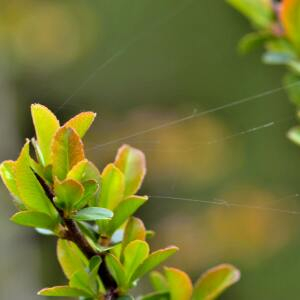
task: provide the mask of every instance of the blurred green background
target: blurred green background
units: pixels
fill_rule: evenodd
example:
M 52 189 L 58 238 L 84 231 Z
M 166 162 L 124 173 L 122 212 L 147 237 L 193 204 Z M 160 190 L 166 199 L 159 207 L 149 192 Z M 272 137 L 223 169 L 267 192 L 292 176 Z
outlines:
M 98 113 L 97 121 L 86 138 L 88 156 L 101 168 L 113 159 L 117 149 L 123 142 L 142 149 L 147 154 L 148 168 L 147 178 L 141 193 L 158 196 L 182 197 L 211 201 L 223 201 L 295 211 L 300 210 L 299 184 L 300 150 L 286 139 L 285 133 L 295 122 L 293 108 L 282 91 L 177 124 L 109 144 L 105 143 L 193 114 L 210 109 L 281 86 L 282 69 L 262 66 L 259 52 L 246 57 L 237 55 L 236 46 L 239 38 L 250 29 L 246 21 L 223 1 L 149 0 L 50 0 L 2 0 L 0 14 L 0 159 L 15 159 L 25 138 L 33 135 L 29 106 L 33 102 L 39 102 L 48 106 L 63 120 L 83 110 L 92 110 Z M 170 244 L 178 245 L 181 250 L 169 263 L 190 273 L 194 280 L 207 268 L 222 262 L 231 262 L 242 270 L 242 281 L 225 294 L 221 299 L 298 299 L 300 292 L 299 216 L 247 208 L 234 208 L 154 197 L 139 213 L 148 227 L 158 232 L 152 243 L 153 249 Z M 7 192 L 1 184 L 0 247 L 0 299 L 39 299 L 35 292 L 43 287 L 63 283 L 63 277 L 55 258 L 55 240 L 39 236 L 29 229 L 18 227 L 8 221 L 14 210 Z M 274 121 L 274 126 L 245 134 L 241 132 Z M 149 289 L 146 280 L 138 292 Z

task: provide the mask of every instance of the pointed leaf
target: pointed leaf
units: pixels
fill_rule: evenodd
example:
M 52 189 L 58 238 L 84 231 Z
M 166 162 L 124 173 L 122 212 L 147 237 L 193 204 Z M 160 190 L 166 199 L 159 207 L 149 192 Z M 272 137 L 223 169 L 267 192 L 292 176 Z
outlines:
M 46 296 L 65 297 L 87 297 L 90 295 L 85 292 L 81 290 L 67 286 L 57 286 L 55 287 L 42 289 L 42 290 L 38 292 L 38 295 L 42 296 Z
M 165 268 L 165 271 L 170 290 L 171 300 L 190 300 L 192 295 L 192 291 L 193 289 L 191 281 L 188 275 L 182 271 L 174 268 Z
M 230 286 L 237 282 L 240 278 L 240 272 L 234 266 L 227 264 L 223 264 L 209 270 L 204 274 L 200 278 L 196 283 L 193 296 L 193 300 L 211 300 L 215 299 L 226 289 Z
M 127 145 L 123 145 L 119 150 L 115 161 L 115 165 L 124 173 L 125 179 L 125 194 L 124 192 L 125 197 L 133 195 L 137 192 L 141 185 L 143 180 L 146 173 L 146 163 L 144 154 L 139 150 L 134 148 Z
M 19 157 L 17 161 L 16 160 L 15 176 L 17 188 L 22 201 L 28 209 L 35 211 L 41 212 L 49 215 L 56 216 L 57 214 L 55 209 L 46 195 L 43 188 L 32 171 L 30 167 L 29 142 L 27 142 L 23 148 Z
M 128 218 L 136 212 L 136 210 L 148 200 L 148 197 L 144 196 L 145 197 L 139 196 L 132 196 L 121 202 L 114 212 L 114 216 L 110 222 L 107 231 L 108 234 L 113 234 L 113 232 L 119 228 Z
M 65 240 L 59 239 L 57 245 L 57 254 L 59 262 L 67 278 L 70 279 L 75 272 L 79 270 L 85 270 L 88 266 L 88 261 L 84 255 L 77 246 L 73 242 Z
M 170 246 L 166 248 L 158 250 L 150 254 L 147 258 L 137 270 L 134 275 L 133 278 L 134 279 L 140 278 L 150 271 L 157 267 L 162 263 L 167 260 L 167 259 L 178 251 L 178 248 L 174 246 Z
M 71 288 L 75 288 L 83 291 L 90 296 L 94 296 L 93 293 L 94 295 L 93 291 L 90 286 L 90 280 L 88 273 L 84 270 L 79 270 L 75 272 L 74 272 L 70 279 L 70 280 L 69 284 Z
M 43 228 L 51 230 L 53 230 L 55 225 L 55 220 L 54 220 L 46 214 L 38 212 L 30 211 L 24 211 L 16 213 L 12 216 L 10 220 L 19 225 L 31 227 Z
M 57 132 L 54 137 L 52 145 L 52 154 L 53 172 L 53 176 L 61 180 L 65 179 L 68 173 L 74 166 L 85 158 L 83 144 L 80 138 L 76 132 L 71 128 L 65 127 L 61 127 Z
M 122 265 L 118 259 L 113 255 L 111 254 L 107 254 L 105 258 L 105 261 L 108 269 L 110 273 L 117 283 L 119 287 L 125 288 L 126 286 L 126 278 L 125 271 Z
M 113 216 L 113 212 L 107 209 L 98 207 L 88 207 L 79 211 L 79 212 L 72 218 L 78 221 L 88 221 L 103 220 L 107 220 L 112 218 Z
M 127 281 L 129 284 L 137 278 L 132 278 L 132 276 L 140 265 L 145 261 L 149 254 L 149 246 L 146 242 L 138 240 L 135 240 L 128 244 L 124 251 L 124 267 L 126 275 Z
M 73 128 L 81 138 L 83 137 L 88 130 L 92 124 L 96 116 L 96 113 L 90 112 L 83 112 L 79 114 L 70 119 L 68 122 L 66 122 L 64 126 Z
M 51 160 L 51 146 L 52 140 L 56 132 L 59 128 L 59 122 L 54 114 L 46 107 L 42 105 L 38 104 L 33 104 L 31 107 L 31 111 L 34 125 L 36 133 L 38 145 L 41 152 L 40 158 L 42 159 L 41 163 L 45 166 L 49 164 Z
M 67 179 L 63 181 L 58 181 L 60 180 L 55 179 L 54 184 L 54 190 L 56 197 L 55 201 L 58 206 L 62 209 L 66 210 L 67 211 L 71 211 L 73 207 L 76 203 L 80 201 L 83 196 L 84 192 L 84 188 L 81 184 L 80 182 L 71 179 Z
M 125 179 L 123 173 L 116 167 L 112 164 L 107 165 L 102 174 L 102 186 L 99 201 L 99 206 L 107 208 L 113 210 L 117 207 L 119 203 L 123 200 L 125 188 Z

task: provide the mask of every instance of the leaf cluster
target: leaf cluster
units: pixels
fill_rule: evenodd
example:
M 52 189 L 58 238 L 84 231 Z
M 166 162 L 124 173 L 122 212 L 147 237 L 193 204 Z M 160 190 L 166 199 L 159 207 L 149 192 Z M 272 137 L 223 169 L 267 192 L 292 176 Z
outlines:
M 47 108 L 39 104 L 33 104 L 31 110 L 36 136 L 30 140 L 27 140 L 16 161 L 4 161 L 0 167 L 0 173 L 3 181 L 9 191 L 18 210 L 10 219 L 20 225 L 35 228 L 39 233 L 58 237 L 57 254 L 58 260 L 68 281 L 66 285 L 47 288 L 40 291 L 39 296 L 77 297 L 83 300 L 110 299 L 134 299 L 130 293 L 140 279 L 150 272 L 150 278 L 155 292 L 137 299 L 202 300 L 215 299 L 220 293 L 239 279 L 239 271 L 231 265 L 221 265 L 206 272 L 193 287 L 188 275 L 181 271 L 173 268 L 164 268 L 164 274 L 152 271 L 177 252 L 178 247 L 172 246 L 152 252 L 147 241 L 154 235 L 152 231 L 146 229 L 142 220 L 133 215 L 148 200 L 147 196 L 137 195 L 146 173 L 146 165 L 144 153 L 125 144 L 119 149 L 114 162 L 107 165 L 102 172 L 86 157 L 82 139 L 92 124 L 96 115 L 92 112 L 83 112 L 61 125 L 55 115 Z

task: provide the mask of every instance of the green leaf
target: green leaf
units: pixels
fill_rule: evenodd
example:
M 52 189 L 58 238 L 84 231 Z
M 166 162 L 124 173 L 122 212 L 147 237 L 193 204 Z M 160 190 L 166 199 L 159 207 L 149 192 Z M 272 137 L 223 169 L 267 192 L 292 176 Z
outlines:
M 111 235 L 116 230 L 132 215 L 136 212 L 136 210 L 148 200 L 148 197 L 144 196 L 145 197 L 139 196 L 133 196 L 128 198 L 121 202 L 114 212 L 114 216 L 108 225 L 107 233 Z
M 191 281 L 188 275 L 182 271 L 174 268 L 165 268 L 165 271 L 170 291 L 171 299 L 172 300 L 190 300 L 191 298 L 193 289 Z
M 293 142 L 298 145 L 300 145 L 300 126 L 297 126 L 292 128 L 288 131 L 287 135 L 289 139 Z
M 66 122 L 64 126 L 73 128 L 81 138 L 84 136 L 92 124 L 96 116 L 96 113 L 90 112 L 83 112 L 79 114 L 70 119 L 68 122 Z
M 84 189 L 80 182 L 76 181 L 72 179 L 67 179 L 63 181 L 58 181 L 60 180 L 55 179 L 54 184 L 54 191 L 56 196 L 55 201 L 58 207 L 65 210 L 69 213 L 71 211 L 75 204 L 79 202 L 83 196 L 84 192 Z
M 31 107 L 31 112 L 34 125 L 36 133 L 38 145 L 41 153 L 40 154 L 41 163 L 45 166 L 51 163 L 51 146 L 52 140 L 56 132 L 59 128 L 60 124 L 55 115 L 46 107 L 42 105 L 38 104 L 33 104 Z
M 108 269 L 110 273 L 117 283 L 119 287 L 124 288 L 126 288 L 126 277 L 124 268 L 120 262 L 115 256 L 111 254 L 107 254 L 105 258 L 105 261 Z
M 100 179 L 100 174 L 96 166 L 91 162 L 86 159 L 84 159 L 76 164 L 70 171 L 67 176 L 68 179 L 73 179 L 82 183 L 90 180 L 94 180 L 99 184 L 100 184 L 101 178 Z
M 87 297 L 90 295 L 85 292 L 81 290 L 67 286 L 55 286 L 57 287 L 45 288 L 38 292 L 38 295 L 43 296 L 47 296 L 66 297 Z
M 38 212 L 30 211 L 24 211 L 16 213 L 12 216 L 10 220 L 19 225 L 31 227 L 43 228 L 51 230 L 53 230 L 55 226 L 55 220 L 54 220 L 46 214 Z
M 204 274 L 200 278 L 197 282 L 195 286 L 192 300 L 211 300 L 215 299 L 226 289 L 230 286 L 237 282 L 240 278 L 240 272 L 234 266 L 227 264 L 223 264 L 209 270 Z
M 102 174 L 102 184 L 100 196 L 99 201 L 99 206 L 107 208 L 113 210 L 116 208 L 123 199 L 124 195 L 125 187 L 125 179 L 123 173 L 116 167 L 112 164 L 107 165 Z
M 87 295 L 91 296 L 94 296 L 94 292 L 91 287 L 90 284 L 90 278 L 88 274 L 85 270 L 79 270 L 75 272 L 74 272 L 70 279 L 70 280 L 69 284 L 71 288 L 75 288 L 84 291 Z
M 127 145 L 123 145 L 118 151 L 115 162 L 116 167 L 118 167 L 123 173 L 125 177 L 125 190 L 124 195 L 125 197 L 133 195 L 138 191 L 141 185 L 143 180 L 146 173 L 146 163 L 144 154 L 139 150 L 134 148 Z
M 25 207 L 20 198 L 16 183 L 15 176 L 15 170 L 16 162 L 12 161 L 7 160 L 7 161 L 2 162 L 0 166 L 0 175 L 5 185 L 13 197 L 16 205 L 19 209 L 24 209 Z
M 112 218 L 113 216 L 113 212 L 107 209 L 98 207 L 90 207 L 82 209 L 78 213 L 72 218 L 78 221 L 88 221 L 103 220 L 107 220 Z
M 122 246 L 124 250 L 128 244 L 132 241 L 136 240 L 140 240 L 145 241 L 146 237 L 146 230 L 144 224 L 140 219 L 133 217 L 131 217 L 128 222 L 125 229 L 124 234 L 123 242 Z
M 50 201 L 46 195 L 43 188 L 32 171 L 30 167 L 29 142 L 27 142 L 23 148 L 19 157 L 16 162 L 15 171 L 15 178 L 18 191 L 22 201 L 29 210 L 41 212 L 46 214 L 50 216 L 56 217 L 57 213 L 55 209 Z
M 168 284 L 165 277 L 160 273 L 156 271 L 154 271 L 150 273 L 149 278 L 150 276 L 150 281 L 153 288 L 156 292 L 163 292 L 168 291 Z
M 271 5 L 271 1 L 259 0 L 228 0 L 226 1 L 230 4 L 241 13 L 244 15 L 257 26 L 262 28 L 266 28 L 270 27 L 273 21 L 274 13 Z
M 80 201 L 74 203 L 74 208 L 78 210 L 82 209 L 85 206 L 89 203 L 92 206 L 96 206 L 97 204 L 97 200 L 96 202 L 97 196 L 97 194 L 99 190 L 99 184 L 94 180 L 89 180 L 84 182 L 83 181 L 84 193 L 84 194 Z
M 52 169 L 54 179 L 56 175 L 56 177 L 61 180 L 65 179 L 68 173 L 76 164 L 85 159 L 84 149 L 83 148 L 83 144 L 79 136 L 72 128 L 66 127 L 61 127 L 56 133 L 53 140 L 52 147 L 52 157 L 53 169 Z
M 129 284 L 137 278 L 132 278 L 134 273 L 137 269 L 145 260 L 148 257 L 149 253 L 149 245 L 144 241 L 136 240 L 131 242 L 127 245 L 127 246 L 124 251 L 124 267 L 127 280 Z
M 265 64 L 280 65 L 285 65 L 289 63 L 293 58 L 289 53 L 277 52 L 267 52 L 263 54 L 262 59 Z
M 170 246 L 166 248 L 158 250 L 150 254 L 145 260 L 139 267 L 136 271 L 133 277 L 134 280 L 141 277 L 158 266 L 178 251 L 178 248 L 174 246 Z
M 57 245 L 57 254 L 59 262 L 67 278 L 70 279 L 75 272 L 79 270 L 85 270 L 88 266 L 88 261 L 84 255 L 77 246 L 73 242 L 65 240 L 59 239 Z
M 300 49 L 300 21 L 299 17 L 300 11 L 300 2 L 297 0 L 284 0 L 286 1 L 282 1 L 282 3 L 280 13 L 281 21 L 286 35 L 290 40 L 296 47 L 299 51 Z

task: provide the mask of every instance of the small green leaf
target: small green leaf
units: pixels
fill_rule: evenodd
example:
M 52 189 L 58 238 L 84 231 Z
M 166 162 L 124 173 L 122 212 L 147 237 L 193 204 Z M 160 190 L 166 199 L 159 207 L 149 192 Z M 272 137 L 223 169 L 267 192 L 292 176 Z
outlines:
M 190 279 L 188 275 L 182 271 L 174 268 L 165 268 L 165 271 L 170 291 L 171 299 L 172 300 L 190 300 L 192 295 L 193 287 Z
M 12 161 L 5 161 L 1 163 L 0 168 L 0 175 L 5 185 L 13 197 L 16 205 L 18 208 L 23 209 L 25 208 L 20 198 L 16 183 L 15 176 L 15 170 L 16 162 Z
M 158 250 L 150 254 L 145 260 L 139 267 L 136 271 L 133 277 L 134 280 L 141 277 L 158 266 L 178 251 L 178 248 L 174 246 L 170 246 L 166 248 Z
M 83 112 L 79 114 L 70 119 L 68 122 L 66 122 L 64 126 L 73 128 L 81 138 L 84 136 L 92 124 L 96 116 L 96 113 L 90 112 Z
M 38 295 L 42 296 L 46 296 L 65 297 L 86 297 L 90 296 L 90 295 L 83 291 L 75 288 L 72 288 L 68 286 L 55 286 L 57 287 L 45 288 L 38 292 Z
M 258 47 L 263 45 L 263 43 L 267 41 L 270 37 L 270 35 L 269 33 L 261 32 L 251 32 L 253 33 L 246 34 L 239 42 L 238 49 L 241 54 L 246 54 Z
M 31 109 L 32 117 L 36 133 L 37 138 L 37 142 L 41 153 L 40 154 L 41 163 L 45 166 L 51 162 L 51 146 L 52 140 L 56 132 L 59 128 L 60 124 L 55 115 L 46 107 L 42 105 L 38 104 L 32 104 Z
M 16 162 L 15 173 L 15 178 L 18 191 L 22 201 L 28 209 L 40 212 L 56 217 L 57 213 L 55 209 L 50 201 L 46 195 L 43 188 L 32 171 L 30 167 L 29 142 L 27 142 L 23 148 L 19 157 Z
M 129 284 L 137 278 L 132 278 L 134 273 L 137 269 L 145 260 L 148 257 L 149 253 L 149 246 L 146 242 L 138 240 L 137 240 L 130 242 L 127 246 L 124 251 L 124 267 L 127 280 Z
M 225 290 L 230 286 L 237 282 L 240 278 L 240 272 L 234 266 L 227 264 L 223 264 L 209 270 L 204 274 L 200 278 L 197 282 L 195 286 L 192 300 L 211 300 L 215 299 Z
M 10 220 L 19 225 L 31 227 L 43 228 L 51 230 L 53 230 L 55 225 L 55 220 L 54 220 L 46 214 L 38 212 L 30 211 L 24 211 L 16 213 L 12 216 Z
M 107 209 L 98 207 L 88 207 L 79 211 L 73 218 L 74 219 L 78 221 L 88 221 L 103 220 L 107 220 L 112 218 L 113 216 L 113 212 Z
M 99 206 L 107 208 L 113 210 L 117 207 L 119 203 L 123 200 L 125 188 L 125 179 L 123 173 L 116 167 L 112 164 L 107 165 L 102 174 L 102 186 L 99 201 Z
M 59 207 L 69 212 L 71 211 L 74 205 L 80 201 L 83 196 L 84 192 L 84 189 L 80 182 L 71 179 L 67 179 L 63 181 L 58 181 L 60 180 L 55 179 L 54 184 L 54 190 L 56 197 L 55 201 L 58 206 Z
M 94 296 L 94 292 L 91 287 L 90 284 L 90 278 L 88 274 L 85 270 L 79 270 L 75 272 L 74 272 L 70 279 L 69 286 L 72 288 L 78 289 L 84 291 L 87 295 L 92 296 Z
M 160 273 L 156 271 L 154 271 L 150 273 L 149 278 L 150 276 L 150 281 L 153 288 L 156 292 L 163 292 L 168 291 L 168 284 L 165 277 Z
M 91 162 L 86 159 L 84 159 L 76 164 L 69 172 L 67 176 L 68 179 L 73 179 L 82 183 L 86 181 L 93 180 L 94 180 L 99 184 L 100 184 L 101 178 L 100 179 L 100 174 L 96 166 Z
M 118 167 L 123 173 L 125 177 L 125 190 L 124 195 L 125 197 L 133 195 L 138 191 L 141 185 L 143 180 L 146 173 L 146 163 L 144 154 L 139 150 L 134 148 L 127 145 L 123 145 L 118 151 L 115 162 L 116 167 Z
M 144 196 L 145 197 L 139 196 L 133 196 L 128 198 L 121 202 L 114 212 L 114 216 L 108 225 L 107 233 L 111 235 L 116 230 L 132 215 L 136 212 L 136 210 L 148 200 L 148 197 Z
M 123 242 L 122 246 L 124 250 L 128 244 L 132 241 L 136 240 L 140 240 L 145 241 L 146 235 L 146 230 L 144 224 L 140 219 L 133 217 L 131 217 L 128 222 L 125 229 L 124 234 Z
M 65 240 L 59 239 L 57 245 L 57 254 L 59 262 L 67 278 L 70 279 L 75 272 L 79 270 L 85 270 L 88 266 L 88 261 L 84 255 L 77 246 L 73 242 Z
M 83 148 L 83 144 L 79 136 L 72 128 L 68 127 L 61 127 L 56 133 L 54 137 L 51 149 L 52 149 L 51 156 L 52 154 L 53 172 L 53 176 L 55 179 L 55 175 L 59 180 L 65 179 L 68 173 L 76 164 L 85 159 L 84 149 Z
M 297 126 L 292 128 L 288 131 L 287 135 L 289 139 L 293 142 L 298 145 L 300 145 L 300 126 Z
M 120 262 L 115 256 L 111 254 L 107 254 L 105 258 L 105 261 L 107 266 L 110 273 L 117 283 L 119 287 L 124 288 L 126 288 L 126 277 L 124 268 Z
M 74 209 L 80 210 L 81 209 L 89 203 L 91 206 L 95 206 L 97 203 L 96 204 L 97 193 L 99 189 L 99 184 L 94 180 L 89 180 L 82 183 L 82 184 L 84 188 L 84 194 L 83 196 L 78 202 L 74 203 Z

